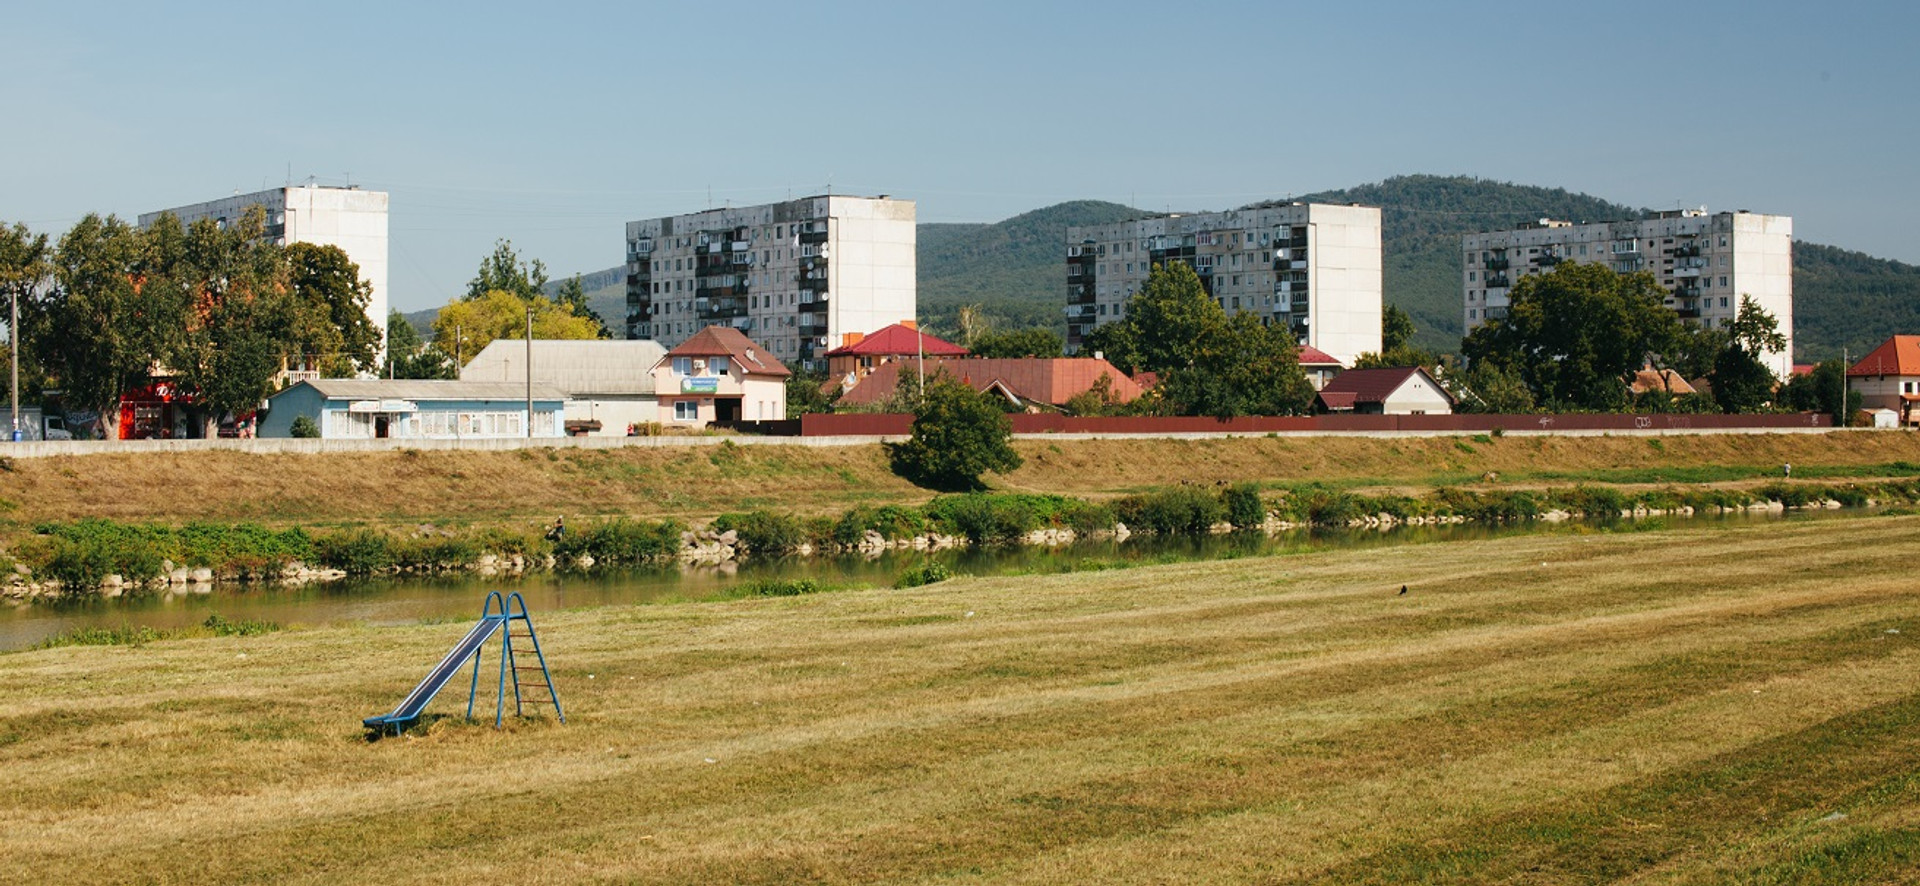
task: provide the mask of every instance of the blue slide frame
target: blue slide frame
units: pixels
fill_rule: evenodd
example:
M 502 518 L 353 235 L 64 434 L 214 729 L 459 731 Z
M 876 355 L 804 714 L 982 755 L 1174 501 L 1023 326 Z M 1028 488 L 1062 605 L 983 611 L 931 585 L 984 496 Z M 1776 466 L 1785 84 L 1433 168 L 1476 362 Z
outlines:
M 473 662 L 467 717 L 471 721 L 478 690 L 478 679 L 485 646 L 496 634 L 501 637 L 500 668 L 496 707 L 496 729 L 503 723 L 508 676 L 512 676 L 516 716 L 523 716 L 526 705 L 551 704 L 560 722 L 566 722 L 552 679 L 521 594 L 516 592 L 504 597 L 497 590 L 486 597 L 481 618 L 469 631 L 404 699 L 388 714 L 363 719 L 363 726 L 380 734 L 398 734 L 417 723 L 426 707 L 469 660 Z M 522 683 L 518 673 L 537 668 L 517 666 L 514 645 L 515 638 L 530 642 L 542 676 L 542 683 Z M 548 691 L 545 699 L 523 697 L 522 688 L 543 686 Z M 525 626 L 525 634 L 515 634 L 512 624 L 517 621 Z

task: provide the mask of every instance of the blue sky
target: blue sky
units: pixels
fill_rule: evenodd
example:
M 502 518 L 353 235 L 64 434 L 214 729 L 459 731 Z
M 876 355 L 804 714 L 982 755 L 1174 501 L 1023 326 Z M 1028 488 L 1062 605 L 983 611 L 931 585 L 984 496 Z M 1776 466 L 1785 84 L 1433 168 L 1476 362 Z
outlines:
M 913 198 L 923 222 L 992 221 L 1071 198 L 1109 199 L 1151 209 L 1214 209 L 1412 173 L 1461 174 L 1577 190 L 1635 206 L 1740 209 L 1794 215 L 1797 237 L 1920 263 L 1911 209 L 1920 205 L 1920 54 L 1911 51 L 1920 16 L 1909 4 L 1617 3 L 1573 9 L 1540 3 L 852 3 L 432 4 L 20 4 L 6 12 L 0 77 L 10 124 L 0 142 L 0 219 L 56 234 L 88 211 L 126 215 L 314 177 L 392 192 L 392 304 L 407 311 L 440 305 L 458 293 L 500 236 L 560 276 L 619 264 L 624 220 L 833 191 Z

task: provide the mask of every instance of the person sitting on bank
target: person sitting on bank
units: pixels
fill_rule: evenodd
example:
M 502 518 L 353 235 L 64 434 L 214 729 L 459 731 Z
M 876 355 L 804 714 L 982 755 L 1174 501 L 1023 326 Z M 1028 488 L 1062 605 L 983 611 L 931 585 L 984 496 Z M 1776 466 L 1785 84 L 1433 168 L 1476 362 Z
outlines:
M 551 541 L 560 541 L 564 536 L 565 532 L 564 521 L 564 516 L 558 517 L 546 533 L 546 538 Z

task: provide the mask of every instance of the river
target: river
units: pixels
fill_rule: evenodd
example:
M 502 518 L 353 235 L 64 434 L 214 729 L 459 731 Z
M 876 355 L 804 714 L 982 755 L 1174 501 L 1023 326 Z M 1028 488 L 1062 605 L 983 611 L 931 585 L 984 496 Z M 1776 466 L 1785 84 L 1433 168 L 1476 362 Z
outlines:
M 299 586 L 224 584 L 206 593 L 146 593 L 118 598 L 36 602 L 0 607 L 0 652 L 29 648 L 52 636 L 78 628 L 135 625 L 166 629 L 200 624 L 215 613 L 231 621 L 264 620 L 290 626 L 353 624 L 384 625 L 477 619 L 485 595 L 493 590 L 522 592 L 532 613 L 615 605 L 653 604 L 725 597 L 736 584 L 757 580 L 811 578 L 826 585 L 891 587 L 899 573 L 930 560 L 942 562 L 955 576 L 1061 572 L 1084 562 L 1195 560 L 1481 539 L 1535 532 L 1591 531 L 1597 523 L 1404 526 L 1387 529 L 1301 529 L 1270 536 L 1254 533 L 1169 538 L 1135 537 L 1124 542 L 1093 540 L 1055 548 L 1016 545 L 952 549 L 938 552 L 892 551 L 873 559 L 857 555 L 755 559 L 719 567 L 669 567 L 577 573 L 536 573 L 509 579 L 483 579 L 464 574 L 435 577 L 361 579 Z M 1655 519 L 1641 528 L 1705 526 L 1783 519 L 1779 514 L 1758 513 Z M 1839 512 L 1788 512 L 1784 520 L 1862 515 L 1854 510 Z M 1610 528 L 1633 528 L 1623 520 Z

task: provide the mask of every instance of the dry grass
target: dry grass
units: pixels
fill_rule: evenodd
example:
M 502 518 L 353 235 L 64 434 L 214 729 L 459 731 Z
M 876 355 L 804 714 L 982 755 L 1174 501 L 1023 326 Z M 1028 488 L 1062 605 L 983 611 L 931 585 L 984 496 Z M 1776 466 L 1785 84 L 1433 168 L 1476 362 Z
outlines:
M 441 521 L 488 523 L 550 521 L 555 513 L 705 520 L 720 513 L 764 507 L 807 513 L 838 513 L 861 504 L 922 503 L 932 495 L 892 475 L 878 444 L 844 448 L 735 446 L 498 452 L 397 451 L 370 454 L 257 455 L 226 451 L 13 460 L 0 475 L 0 523 L 104 517 L 125 520 L 253 520 L 303 523 Z M 1027 440 L 1018 443 L 1027 465 L 998 484 L 1012 490 L 1103 497 L 1179 482 L 1323 482 L 1413 490 L 1439 483 L 1473 482 L 1490 469 L 1523 486 L 1537 472 L 1607 482 L 1606 472 L 1734 466 L 1771 474 L 1785 461 L 1796 464 L 1796 475 L 1844 476 L 1847 468 L 1920 460 L 1920 438 L 1909 434 L 1849 432 L 1815 435 L 1720 435 L 1639 437 L 1371 438 L 1252 438 L 1200 440 Z
M 1920 866 L 1920 624 L 1907 563 L 1920 555 L 1920 518 L 1885 518 L 1625 535 L 1550 535 L 1045 577 L 962 579 L 909 591 L 860 591 L 768 600 L 536 613 L 571 722 L 520 724 L 504 732 L 441 719 L 415 738 L 363 743 L 357 719 L 389 707 L 463 630 L 461 625 L 319 630 L 119 648 L 68 648 L 0 657 L 0 759 L 9 783 L 0 805 L 0 880 L 32 881 L 969 882 L 1912 882 Z M 434 708 L 455 711 L 457 689 Z

